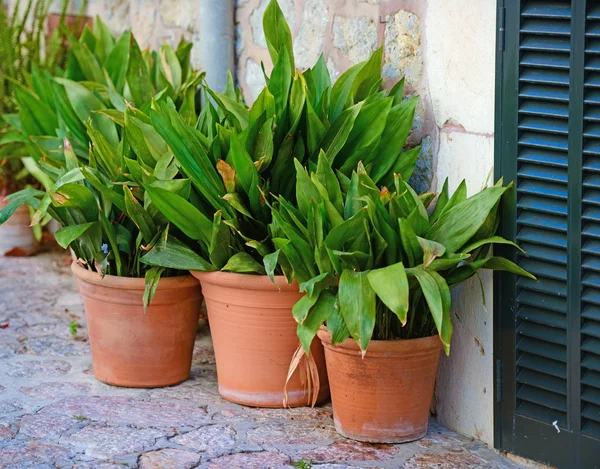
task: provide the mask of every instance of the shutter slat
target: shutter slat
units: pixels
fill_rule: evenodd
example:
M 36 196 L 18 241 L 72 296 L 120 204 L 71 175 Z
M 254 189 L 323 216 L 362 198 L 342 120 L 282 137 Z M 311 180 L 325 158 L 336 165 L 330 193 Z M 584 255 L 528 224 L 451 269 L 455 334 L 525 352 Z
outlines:
M 547 326 L 566 330 L 566 316 L 562 314 L 548 311 L 528 306 L 522 306 L 519 310 L 517 314 L 518 319 L 534 322 Z
M 591 386 L 600 389 L 600 373 L 593 371 L 587 371 L 582 377 L 582 383 L 588 386 Z
M 538 99 L 552 101 L 568 102 L 569 98 L 569 89 L 564 87 L 549 86 L 541 85 L 523 85 L 519 93 L 519 97 L 523 98 Z
M 519 197 L 517 204 L 518 208 L 536 211 L 542 213 L 547 213 L 553 215 L 567 215 L 567 207 L 565 201 L 546 199 L 548 198 L 539 197 L 535 195 L 527 195 L 525 196 Z
M 566 427 L 566 413 L 547 408 L 525 401 L 518 405 L 517 411 L 519 414 L 526 415 L 551 424 L 556 421 L 559 427 Z
M 566 362 L 566 350 L 564 346 L 562 346 L 546 342 L 525 336 L 520 338 L 517 344 L 517 350 L 533 354 L 543 358 L 549 358 L 561 362 Z
M 544 149 L 568 151 L 568 139 L 566 136 L 562 136 L 550 134 L 545 134 L 530 132 L 523 132 L 518 143 L 521 145 Z
M 563 266 L 557 265 L 548 265 L 548 263 L 529 258 L 524 258 L 520 263 L 521 267 L 539 278 L 542 277 L 566 282 L 567 278 L 567 274 Z
M 524 163 L 534 163 L 542 165 L 553 166 L 566 169 L 568 165 L 568 159 L 566 154 L 562 152 L 543 151 L 543 152 L 533 148 L 523 148 L 519 154 L 518 161 Z
M 557 377 L 566 380 L 567 376 L 566 367 L 565 363 L 558 362 L 547 358 L 523 352 L 517 361 L 517 367 L 525 368 Z
M 554 18 L 570 19 L 571 14 L 570 7 L 561 2 L 553 1 L 531 1 L 524 4 L 521 15 L 525 17 Z
M 582 315 L 583 318 L 598 321 L 600 321 L 600 308 L 599 306 L 591 305 L 587 305 L 583 308 Z
M 562 70 L 550 70 L 534 68 L 525 68 L 521 74 L 520 81 L 524 82 L 533 83 L 550 84 L 568 86 L 569 82 L 569 73 Z
M 518 172 L 518 176 L 526 178 L 535 179 L 543 181 L 554 182 L 565 184 L 568 182 L 568 175 L 562 168 L 558 168 L 534 164 L 523 164 Z
M 548 299 L 558 296 L 559 297 L 566 298 L 566 283 L 550 279 L 539 279 L 535 280 L 524 277 L 520 277 L 517 283 L 520 288 L 536 292 L 544 293 L 548 295 Z
M 533 387 L 559 394 L 566 395 L 566 381 L 549 375 L 539 373 L 526 369 L 522 369 L 517 376 L 517 382 L 523 384 Z
M 524 211 L 519 217 L 518 220 L 519 224 L 526 226 L 541 227 L 548 229 L 565 233 L 567 232 L 567 221 L 565 217 L 555 216 L 528 211 Z
M 568 106 L 560 103 L 528 100 L 525 100 L 519 109 L 519 113 L 526 115 L 532 115 L 568 119 Z
M 568 122 L 562 119 L 551 119 L 542 117 L 526 115 L 519 124 L 519 129 L 524 130 L 536 131 L 548 133 L 555 133 L 564 135 L 568 135 Z
M 564 397 L 552 392 L 538 388 L 534 388 L 527 385 L 522 385 L 517 393 L 517 398 L 534 403 L 542 403 L 545 407 L 563 412 L 566 412 L 566 405 Z
M 566 335 L 565 331 L 560 329 L 526 321 L 522 321 L 517 330 L 517 334 L 542 340 L 560 345 L 566 345 Z
M 542 307 L 551 311 L 566 314 L 566 300 L 563 298 L 553 297 L 533 291 L 524 290 L 520 292 L 517 298 L 518 302 L 526 305 Z
M 532 244 L 525 242 L 521 242 L 520 245 L 523 250 L 527 253 L 527 257 L 558 264 L 566 267 L 567 259 L 567 253 L 563 250 L 550 247 Z

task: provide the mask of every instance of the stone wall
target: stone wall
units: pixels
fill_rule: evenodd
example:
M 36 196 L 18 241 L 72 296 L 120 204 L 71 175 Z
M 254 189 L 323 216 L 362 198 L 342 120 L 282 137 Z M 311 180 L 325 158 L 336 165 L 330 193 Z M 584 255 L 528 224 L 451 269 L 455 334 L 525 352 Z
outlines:
M 401 76 L 406 77 L 408 94 L 419 94 L 421 98 L 411 139 L 422 142 L 422 151 L 413 183 L 420 191 L 439 189 L 447 176 L 451 190 L 455 189 L 462 179 L 466 179 L 470 194 L 480 190 L 492 175 L 493 157 L 496 1 L 488 0 L 280 0 L 280 5 L 292 28 L 297 67 L 312 67 L 322 50 L 333 79 L 351 65 L 366 59 L 379 45 L 384 44 L 384 85 L 391 86 Z M 492 277 L 483 273 L 482 277 L 488 308 L 482 306 L 480 285 L 476 279 L 453 293 L 453 316 L 454 330 L 451 357 L 441 359 L 436 394 L 436 408 L 438 420 L 464 434 L 493 444 L 493 354 Z M 269 0 L 237 0 L 236 23 L 236 53 L 238 60 L 237 78 L 249 103 L 265 86 L 260 63 L 269 71 L 272 67 L 262 32 L 262 14 Z

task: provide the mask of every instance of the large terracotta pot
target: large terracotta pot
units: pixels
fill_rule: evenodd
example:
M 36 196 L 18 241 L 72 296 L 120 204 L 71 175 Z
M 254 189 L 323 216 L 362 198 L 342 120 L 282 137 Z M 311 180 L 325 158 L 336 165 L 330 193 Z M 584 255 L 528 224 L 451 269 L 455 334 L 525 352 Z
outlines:
M 21 205 L 14 213 L 4 224 L 0 225 L 0 255 L 15 256 L 28 256 L 34 254 L 38 251 L 39 244 L 35 238 L 30 223 L 30 213 L 27 205 Z M 1 210 L 7 203 L 0 197 L 0 208 Z
M 288 286 L 283 276 L 275 277 L 276 287 L 267 276 L 221 272 L 191 272 L 200 280 L 207 308 L 216 361 L 219 391 L 222 397 L 230 401 L 249 406 L 279 408 L 283 407 L 285 385 L 290 363 L 299 344 L 296 332 L 297 325 L 292 315 L 292 307 L 302 295 L 299 291 L 297 282 Z M 303 382 L 302 366 L 295 371 L 287 385 L 288 407 L 303 406 L 311 403 L 311 396 Z M 310 348 L 318 370 L 320 388 L 316 400 L 321 401 L 330 396 L 322 345 L 319 340 L 314 340 Z
M 144 279 L 110 276 L 100 277 L 98 273 L 87 270 L 73 262 L 72 270 L 78 281 L 79 291 L 84 300 L 92 357 L 93 372 L 97 379 L 112 385 L 131 387 L 159 387 L 173 385 L 189 379 L 192 355 L 202 297 L 200 285 L 192 276 L 164 278 L 160 280 L 152 301 L 144 313 L 143 305 Z
M 361 441 L 379 443 L 400 443 L 423 438 L 427 432 L 430 404 L 433 394 L 440 352 L 442 345 L 438 336 L 410 340 L 370 341 L 365 357 L 361 357 L 360 349 L 353 339 L 348 339 L 340 344 L 332 345 L 330 333 L 322 329 L 317 333 L 324 346 L 332 400 L 335 428 L 342 436 Z

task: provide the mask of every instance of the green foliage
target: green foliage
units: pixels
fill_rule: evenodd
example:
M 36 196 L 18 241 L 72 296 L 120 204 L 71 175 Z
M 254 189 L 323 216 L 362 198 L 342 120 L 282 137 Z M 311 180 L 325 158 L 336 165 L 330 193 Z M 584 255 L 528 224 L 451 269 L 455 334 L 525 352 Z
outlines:
M 198 105 L 197 89 L 204 75 L 193 70 L 189 62 L 189 44 L 182 41 L 176 49 L 164 44 L 158 52 L 141 51 L 129 30 L 119 38 L 113 38 L 98 18 L 94 30 L 86 29 L 79 42 L 65 30 L 73 45 L 72 63 L 62 76 L 53 76 L 44 71 L 34 70 L 31 75 L 34 86 L 16 85 L 19 117 L 11 131 L 20 136 L 24 150 L 30 154 L 33 165 L 44 174 L 48 182 L 45 191 L 29 189 L 12 194 L 7 205 L 0 213 L 0 222 L 4 222 L 20 205 L 26 203 L 35 210 L 34 224 L 50 215 L 63 226 L 55 233 L 58 243 L 73 250 L 80 264 L 101 274 L 146 278 L 144 306 L 150 302 L 160 278 L 178 273 L 170 266 L 156 267 L 140 262 L 141 255 L 156 246 L 160 249 L 166 242 L 166 236 L 158 236 L 169 231 L 169 222 L 151 201 L 146 191 L 164 192 L 178 197 L 189 198 L 191 190 L 190 180 L 180 174 L 180 166 L 167 144 L 151 124 L 150 107 L 166 105 L 190 119 L 196 120 Z M 170 230 L 173 240 L 191 241 L 184 232 L 174 225 Z
M 51 71 L 64 68 L 67 56 L 66 37 L 60 30 L 54 31 L 50 38 L 44 41 L 45 26 L 49 8 L 52 2 L 48 0 L 26 0 L 25 2 L 17 1 L 11 14 L 4 2 L 0 2 L 0 86 L 0 115 L 8 114 L 3 121 L 0 117 L 0 197 L 27 186 L 39 186 L 39 180 L 36 173 L 31 173 L 20 159 L 28 153 L 23 149 L 22 138 L 17 132 L 11 131 L 10 126 L 19 127 L 18 115 L 14 114 L 17 104 L 14 94 L 15 88 L 21 83 L 31 83 L 35 86 L 39 86 L 39 82 L 32 81 L 31 72 L 44 70 Z M 63 24 L 69 0 L 62 0 L 59 23 Z M 81 14 L 73 28 L 78 29 Z M 82 11 L 86 4 L 85 0 L 81 5 Z
M 76 340 L 78 328 L 80 327 L 78 323 L 75 321 L 71 321 L 69 324 L 69 332 L 72 338 Z
M 292 463 L 292 466 L 301 469 L 310 469 L 314 466 L 312 460 L 306 460 L 303 458 L 300 459 Z
M 407 178 L 412 174 L 419 149 L 403 151 L 412 125 L 417 98 L 402 100 L 397 87 L 392 93 L 380 90 L 383 49 L 378 49 L 370 59 L 353 67 L 332 84 L 322 55 L 313 67 L 301 72 L 295 70 L 291 33 L 277 2 L 272 0 L 264 12 L 263 24 L 269 50 L 274 65 L 265 87 L 250 108 L 244 104 L 230 77 L 225 90 L 221 94 L 205 87 L 206 103 L 197 121 L 190 122 L 168 102 L 157 103 L 150 111 L 151 123 L 173 152 L 183 174 L 190 178 L 193 188 L 188 197 L 148 189 L 149 197 L 165 218 L 195 241 L 187 246 L 206 261 L 205 269 L 264 274 L 263 259 L 273 260 L 276 251 L 279 261 L 265 266 L 269 275 L 291 274 L 290 264 L 298 257 L 306 262 L 312 254 L 305 251 L 297 225 L 305 220 L 304 212 L 311 198 L 319 201 L 322 193 L 335 190 L 335 197 L 325 203 L 324 210 L 342 220 L 343 200 L 337 173 L 346 182 L 359 162 L 372 169 L 381 180 L 393 178 L 393 172 L 400 169 Z M 173 258 L 168 249 L 157 248 L 141 260 L 156 265 L 172 265 Z M 296 176 L 296 166 L 318 170 L 313 178 Z M 305 263 L 305 281 L 317 273 L 315 263 Z M 274 220 L 269 206 L 280 200 L 291 201 L 283 203 Z M 295 247 L 284 243 L 284 237 L 293 240 Z M 327 164 L 320 162 L 321 153 Z
M 371 339 L 419 338 L 438 333 L 448 354 L 452 330 L 450 315 L 451 298 L 450 291 L 482 269 L 504 270 L 532 278 L 533 276 L 506 259 L 491 256 L 490 249 L 493 244 L 515 244 L 496 235 L 501 198 L 512 186 L 495 185 L 467 198 L 464 184 L 449 198 L 447 181 L 435 209 L 429 210 L 423 199 L 429 204 L 433 197 L 417 195 L 398 173 L 394 176 L 392 189 L 377 186 L 361 162 L 351 175 L 349 184 L 342 183 L 344 176 L 339 172 L 339 182 L 326 176 L 331 174 L 328 157 L 322 152 L 315 170 L 308 174 L 301 165 L 297 164 L 296 205 L 280 197 L 273 205 L 273 221 L 270 226 L 271 234 L 281 248 L 277 258 L 282 268 L 291 270 L 290 277 L 298 280 L 305 295 L 293 308 L 294 317 L 298 323 L 298 335 L 306 353 L 319 327 L 326 323 L 335 344 L 351 336 L 365 353 Z M 310 185 L 322 184 L 323 190 L 316 191 Z M 344 207 L 332 208 L 342 198 Z M 326 187 L 319 181 L 329 180 Z M 295 210 L 294 218 L 286 215 Z

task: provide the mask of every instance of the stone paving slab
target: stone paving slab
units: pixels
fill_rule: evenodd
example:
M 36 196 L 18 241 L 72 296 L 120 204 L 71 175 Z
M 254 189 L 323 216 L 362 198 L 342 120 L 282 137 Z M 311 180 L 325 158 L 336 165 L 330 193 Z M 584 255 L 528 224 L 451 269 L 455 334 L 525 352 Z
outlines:
M 457 434 L 432 421 L 427 436 L 420 441 L 401 445 L 372 445 L 344 439 L 334 431 L 330 406 L 285 410 L 246 408 L 223 400 L 218 393 L 214 357 L 208 329 L 200 327 L 195 346 L 191 379 L 177 386 L 160 389 L 117 388 L 97 381 L 92 374 L 84 311 L 70 271 L 68 254 L 61 252 L 45 252 L 33 258 L 0 258 L 0 469 L 37 468 L 121 469 L 125 467 L 148 469 L 289 469 L 297 468 L 342 469 L 360 468 L 403 469 L 425 468 L 462 469 L 474 468 L 513 469 L 519 467 L 482 443 Z M 75 339 L 70 335 L 69 324 L 73 320 L 79 325 Z

